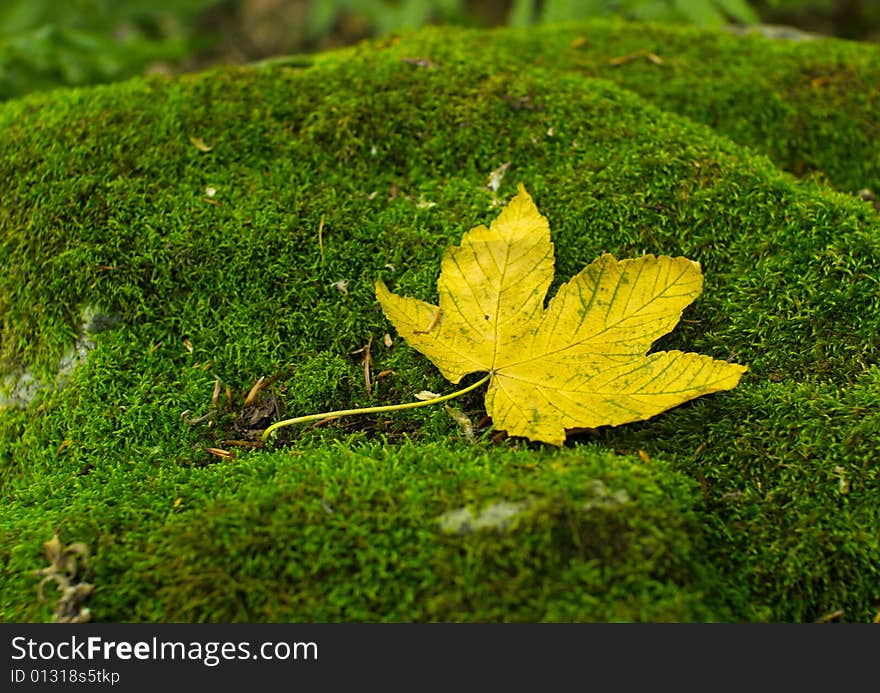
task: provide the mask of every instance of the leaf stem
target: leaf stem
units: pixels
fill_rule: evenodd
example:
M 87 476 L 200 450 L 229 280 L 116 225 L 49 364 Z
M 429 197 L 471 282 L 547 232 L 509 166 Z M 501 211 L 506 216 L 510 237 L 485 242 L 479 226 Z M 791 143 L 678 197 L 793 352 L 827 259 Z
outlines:
M 282 427 L 305 422 L 358 414 L 363 414 L 398 411 L 441 403 L 463 395 L 475 389 L 489 380 L 493 374 L 489 373 L 480 380 L 465 388 L 449 394 L 427 400 L 411 402 L 403 404 L 380 406 L 333 411 L 296 417 L 276 422 L 269 426 L 262 434 L 261 439 L 265 443 L 271 433 Z

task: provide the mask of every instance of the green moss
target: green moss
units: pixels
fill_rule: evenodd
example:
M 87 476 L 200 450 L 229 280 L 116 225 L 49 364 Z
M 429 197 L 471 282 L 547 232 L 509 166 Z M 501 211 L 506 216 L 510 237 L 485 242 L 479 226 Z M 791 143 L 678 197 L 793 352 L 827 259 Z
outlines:
M 42 545 L 57 529 L 65 542 L 84 541 L 94 553 L 86 579 L 97 588 L 87 604 L 99 621 L 428 620 L 812 620 L 841 609 L 845 621 L 868 621 L 875 617 L 880 563 L 877 416 L 880 385 L 880 229 L 876 212 L 854 197 L 782 172 L 762 154 L 672 111 L 659 97 L 644 98 L 573 64 L 603 33 L 645 43 L 643 30 L 589 25 L 558 30 L 560 64 L 550 61 L 550 42 L 512 31 L 483 34 L 484 54 L 465 50 L 476 34 L 426 32 L 383 49 L 367 47 L 319 58 L 311 68 L 234 69 L 27 97 L 0 108 L 0 296 L 2 372 L 29 369 L 46 384 L 27 409 L 1 409 L 0 616 L 5 620 L 46 620 L 51 605 L 37 603 L 34 570 L 43 566 Z M 555 288 L 600 253 L 686 255 L 704 266 L 705 292 L 656 348 L 680 348 L 749 364 L 749 373 L 733 391 L 697 400 L 643 423 L 573 436 L 563 451 L 495 437 L 490 429 L 471 445 L 439 406 L 285 429 L 277 447 L 260 451 L 241 446 L 264 411 L 246 407 L 244 397 L 260 376 L 272 381 L 256 404 L 287 415 L 407 401 L 419 390 L 451 391 L 433 367 L 392 333 L 372 295 L 379 276 L 395 291 L 433 300 L 441 253 L 470 227 L 490 220 L 522 181 L 549 219 L 557 254 Z M 53 387 L 58 364 L 80 335 L 83 308 L 99 305 L 119 323 L 94 337 L 95 347 L 62 387 Z M 508 528 L 458 534 L 442 530 L 441 516 L 475 517 L 494 508 L 517 508 Z M 756 59 L 768 86 L 784 91 L 797 48 L 773 46 Z M 811 51 L 811 60 L 861 72 L 869 59 L 847 44 L 827 42 Z M 683 44 L 699 39 L 747 58 L 758 40 L 663 29 Z M 476 423 L 484 413 L 478 391 L 456 402 Z M 362 349 L 369 343 L 373 373 L 388 371 L 366 391 Z M 497 194 L 485 186 L 491 170 L 511 163 Z M 400 60 L 421 46 L 436 68 Z M 235 458 L 217 458 L 207 448 L 234 450 Z M 730 116 L 745 133 L 756 122 Z M 589 38 L 576 49 L 559 37 Z
M 680 620 L 720 618 L 728 614 L 718 597 L 700 593 L 714 571 L 699 558 L 705 539 L 694 509 L 694 484 L 661 463 L 647 469 L 639 460 L 589 448 L 564 451 L 497 450 L 439 442 L 394 447 L 332 445 L 289 453 L 251 453 L 221 471 L 152 463 L 144 457 L 114 469 L 96 470 L 71 485 L 62 493 L 34 486 L 17 501 L 40 511 L 42 522 L 23 522 L 15 539 L 9 534 L 9 577 L 25 595 L 34 586 L 22 567 L 39 561 L 38 545 L 45 522 L 61 527 L 64 535 L 89 536 L 94 553 L 89 580 L 98 589 L 89 604 L 97 620 L 513 620 Z M 445 510 L 462 506 L 479 508 L 499 499 L 529 502 L 508 528 L 462 534 L 442 532 L 438 519 Z M 32 602 L 21 615 L 39 619 L 45 611 Z
M 851 194 L 865 188 L 880 190 L 880 154 L 874 144 L 880 132 L 880 94 L 875 87 L 880 76 L 880 56 L 873 45 L 832 39 L 803 41 L 769 40 L 759 35 L 735 36 L 727 32 L 660 24 L 634 24 L 612 20 L 558 27 L 553 25 L 518 30 L 458 31 L 436 28 L 331 54 L 317 60 L 333 62 L 378 49 L 404 59 L 420 58 L 445 69 L 464 60 L 494 73 L 539 67 L 612 80 L 666 109 L 709 126 L 738 143 L 762 151 L 780 167 L 799 176 L 813 175 Z

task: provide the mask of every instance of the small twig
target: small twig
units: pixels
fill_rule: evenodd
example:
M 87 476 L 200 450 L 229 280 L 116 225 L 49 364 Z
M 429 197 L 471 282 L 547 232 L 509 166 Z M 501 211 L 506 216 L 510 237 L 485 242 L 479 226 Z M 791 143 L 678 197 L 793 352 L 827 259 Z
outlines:
M 427 327 L 423 330 L 414 330 L 413 333 L 421 335 L 422 334 L 428 334 L 437 324 L 440 318 L 442 310 L 438 307 L 432 316 Z
M 372 361 L 371 352 L 372 335 L 371 335 L 366 346 L 364 348 L 364 376 L 366 389 L 368 397 L 372 397 L 371 370 L 371 365 Z
M 439 66 L 437 64 L 427 58 L 401 58 L 401 62 L 403 62 L 414 65 L 418 67 L 429 69 L 435 69 Z
M 265 384 L 265 377 L 261 376 L 254 384 L 250 390 L 244 402 L 244 406 L 251 406 L 256 399 L 259 393 L 263 388 Z
M 229 446 L 235 446 L 249 448 L 258 448 L 263 447 L 264 443 L 257 441 L 252 441 L 232 439 L 228 439 L 223 441 L 224 445 Z
M 308 428 L 308 430 L 312 430 L 316 428 L 323 427 L 339 418 L 338 416 L 330 416 L 324 419 L 318 420 L 311 424 Z
M 221 382 L 219 378 L 215 376 L 215 382 L 211 400 L 211 404 L 212 408 L 216 409 L 218 405 L 219 401 L 219 397 L 221 392 Z
M 651 62 L 657 65 L 663 65 L 663 60 L 656 54 L 643 49 L 629 54 L 610 59 L 609 64 L 616 66 L 628 63 L 643 57 L 647 59 Z
M 201 416 L 193 418 L 187 418 L 190 413 L 189 409 L 181 413 L 181 418 L 187 425 L 194 426 L 205 421 L 210 419 L 214 414 L 213 410 L 209 412 Z
M 322 214 L 320 220 L 318 230 L 318 241 L 321 264 L 323 265 L 325 261 L 323 245 L 323 231 L 325 220 L 324 214 Z
M 837 619 L 843 616 L 845 612 L 841 609 L 830 612 L 822 616 L 814 621 L 814 623 L 827 623 Z

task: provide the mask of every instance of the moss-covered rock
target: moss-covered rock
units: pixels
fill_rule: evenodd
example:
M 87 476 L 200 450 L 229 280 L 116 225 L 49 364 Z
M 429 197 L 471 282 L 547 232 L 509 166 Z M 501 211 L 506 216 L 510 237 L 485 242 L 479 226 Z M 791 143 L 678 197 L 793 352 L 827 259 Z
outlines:
M 855 133 L 876 128 L 876 94 L 841 89 L 832 93 L 841 126 L 824 128 L 836 74 L 869 83 L 878 63 L 859 47 L 831 40 L 800 46 L 686 30 L 597 24 L 527 33 L 438 30 L 316 58 L 311 65 L 232 69 L 28 97 L 0 106 L 0 356 L 8 394 L 29 377 L 28 405 L 1 410 L 0 616 L 5 620 L 46 620 L 52 603 L 38 603 L 34 570 L 45 566 L 42 544 L 58 531 L 63 542 L 84 542 L 93 554 L 81 578 L 96 587 L 86 604 L 97 621 L 558 620 L 815 620 L 838 610 L 846 621 L 871 621 L 880 595 L 880 440 L 871 432 L 880 428 L 880 222 L 871 205 L 813 179 L 800 180 L 771 163 L 815 162 L 844 191 L 877 172 L 873 150 L 851 148 Z M 551 225 L 557 256 L 557 286 L 600 253 L 685 255 L 702 263 L 706 287 L 679 327 L 657 344 L 750 364 L 739 387 L 677 408 L 647 422 L 575 435 L 562 450 L 502 439 L 488 430 L 471 443 L 440 407 L 284 429 L 276 446 L 251 448 L 252 433 L 278 415 L 409 401 L 417 390 L 450 391 L 432 365 L 398 339 L 386 346 L 387 324 L 372 293 L 380 275 L 394 290 L 432 300 L 442 251 L 471 226 L 491 220 L 519 182 L 524 182 Z M 730 111 L 720 99 L 723 84 L 760 85 Z M 825 137 L 789 138 L 783 150 L 768 146 L 791 122 Z M 606 67 L 608 57 L 644 49 L 663 58 Z M 482 414 L 479 392 L 457 403 L 476 422 Z M 364 385 L 364 346 L 381 378 Z M 487 188 L 489 174 L 509 163 L 499 190 Z M 822 68 L 830 83 L 795 80 Z M 595 78 L 643 74 L 631 83 Z M 246 398 L 260 376 L 265 387 Z
M 852 194 L 866 188 L 880 193 L 880 150 L 875 146 L 880 133 L 880 54 L 874 45 L 826 39 L 769 41 L 761 35 L 742 36 L 659 24 L 634 26 L 624 22 L 607 21 L 558 27 L 552 26 L 515 30 L 450 32 L 443 27 L 322 56 L 316 60 L 335 62 L 379 48 L 394 56 L 438 66 L 465 60 L 493 73 L 534 67 L 611 80 L 664 108 L 707 125 L 738 143 L 760 150 L 782 168 L 799 176 L 810 175 Z

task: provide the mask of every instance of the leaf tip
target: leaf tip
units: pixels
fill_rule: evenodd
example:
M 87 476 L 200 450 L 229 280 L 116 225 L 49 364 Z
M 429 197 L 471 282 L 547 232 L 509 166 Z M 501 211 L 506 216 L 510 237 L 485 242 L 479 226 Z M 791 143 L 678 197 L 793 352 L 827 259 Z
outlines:
M 517 194 L 511 202 L 518 200 L 522 202 L 530 203 L 534 204 L 532 198 L 530 194 L 527 190 L 524 184 L 520 182 L 517 185 Z

